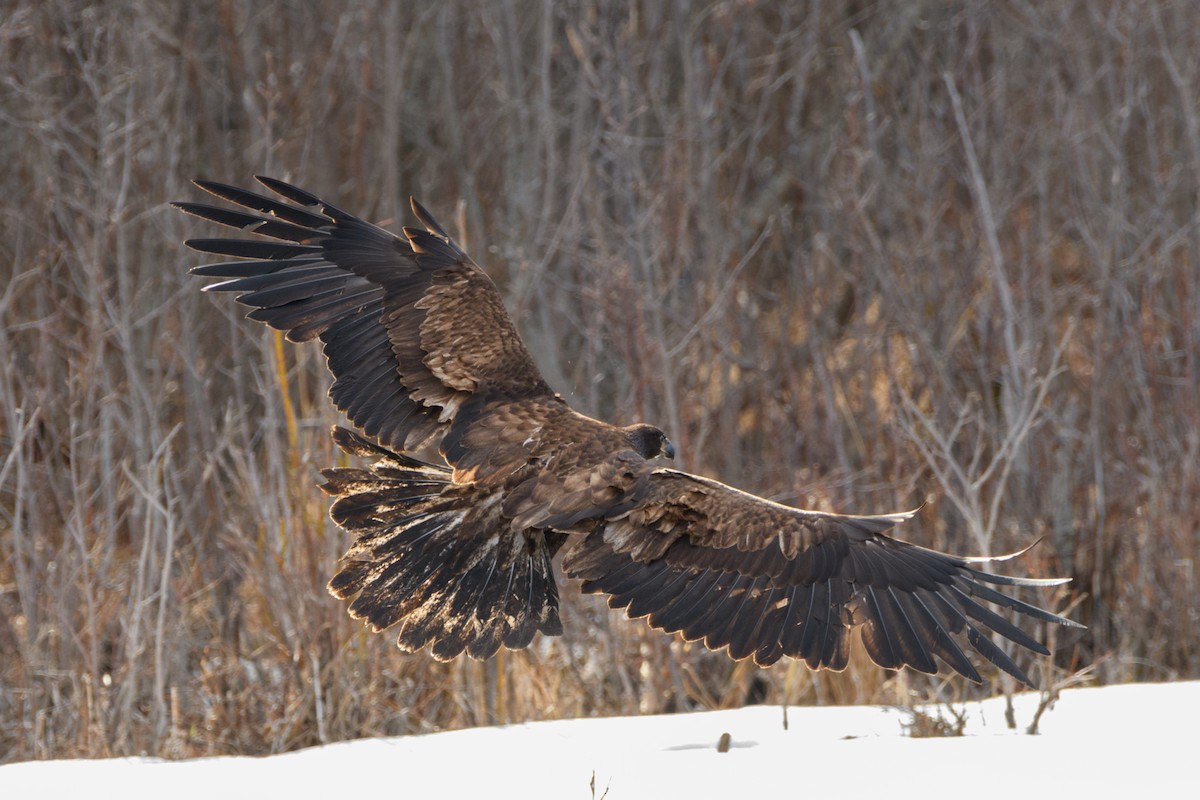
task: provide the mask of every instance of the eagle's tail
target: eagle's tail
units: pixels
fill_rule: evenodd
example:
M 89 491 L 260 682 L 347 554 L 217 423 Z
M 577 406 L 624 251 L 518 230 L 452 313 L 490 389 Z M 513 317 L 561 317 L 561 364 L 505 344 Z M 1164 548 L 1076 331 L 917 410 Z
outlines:
M 346 429 L 335 426 L 332 438 L 346 453 L 376 459 L 369 467 L 326 469 L 323 490 L 337 498 L 329 511 L 335 522 L 356 537 L 328 588 L 334 596 L 352 601 L 348 612 L 378 632 L 400 624 L 397 645 L 406 652 L 415 652 L 432 643 L 431 654 L 438 660 L 450 660 L 465 651 L 479 660 L 494 655 L 501 645 L 515 650 L 528 646 L 537 631 L 553 636 L 562 632 L 551 558 L 562 542 L 557 533 L 513 533 L 501 515 L 499 497 L 480 496 L 480 489 L 452 484 L 450 471 L 385 449 Z

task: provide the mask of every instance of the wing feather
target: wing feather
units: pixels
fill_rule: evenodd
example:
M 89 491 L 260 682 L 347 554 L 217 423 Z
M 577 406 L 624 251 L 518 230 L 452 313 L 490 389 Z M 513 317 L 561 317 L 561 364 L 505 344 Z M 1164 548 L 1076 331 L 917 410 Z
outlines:
M 976 682 L 983 682 L 973 665 L 945 627 L 936 617 L 926 604 L 920 592 L 909 595 L 901 593 L 896 595 L 898 602 L 905 604 L 910 608 L 909 618 L 919 620 L 923 638 L 935 656 L 941 659 L 957 672 Z
M 829 580 L 823 580 L 812 584 L 808 614 L 800 642 L 800 648 L 795 654 L 804 659 L 810 668 L 820 668 L 824 661 L 828 627 L 828 613 L 830 606 Z
M 195 250 L 216 255 L 224 255 L 259 260 L 276 260 L 315 256 L 320 254 L 320 247 L 309 245 L 285 244 L 263 241 L 195 238 L 184 241 L 185 245 Z
M 681 631 L 688 621 L 698 615 L 701 608 L 711 601 L 722 573 L 705 569 L 697 574 L 682 571 L 687 577 L 688 583 L 680 593 L 673 598 L 667 598 L 662 606 L 656 609 L 651 609 L 650 622 L 652 626 L 670 633 Z M 601 590 L 602 578 L 590 586 L 585 584 L 584 591 Z M 614 554 L 617 559 L 621 554 Z
M 279 219 L 307 229 L 318 230 L 329 224 L 329 218 L 323 214 L 318 215 L 292 205 L 285 204 L 252 191 L 217 182 L 204 180 L 195 180 L 195 185 L 212 195 L 242 207 L 261 212 L 273 218 Z M 320 203 L 310 203 L 314 206 Z
M 704 639 L 707 647 L 715 650 L 720 649 L 728 643 L 728 638 L 721 642 L 722 621 L 727 623 L 735 607 L 740 604 L 743 594 L 754 579 L 737 573 L 725 573 L 717 587 L 707 599 L 706 607 L 685 624 L 681 631 L 686 641 L 693 641 Z
M 651 580 L 640 582 L 635 586 L 635 591 L 631 592 L 627 609 L 628 616 L 632 619 L 638 619 L 647 616 L 655 610 L 669 604 L 685 591 L 693 581 L 687 572 L 672 569 L 665 561 L 660 561 L 661 572 L 666 573 L 663 580 Z M 622 606 L 621 599 L 618 599 L 618 607 Z
M 823 636 L 823 643 L 816 660 L 816 668 L 826 668 L 839 671 L 845 668 L 849 657 L 849 644 L 848 629 L 838 619 L 841 610 L 847 601 L 849 592 L 847 583 L 830 578 L 822 582 L 826 589 L 827 601 L 823 604 L 824 616 L 821 625 Z M 811 656 L 808 664 L 812 665 Z
M 760 578 L 755 581 L 753 591 L 749 592 L 738 612 L 739 623 L 731 623 L 729 637 L 729 655 L 739 661 L 753 654 L 759 647 L 760 629 L 764 622 L 770 605 L 780 590 L 766 585 L 765 579 Z

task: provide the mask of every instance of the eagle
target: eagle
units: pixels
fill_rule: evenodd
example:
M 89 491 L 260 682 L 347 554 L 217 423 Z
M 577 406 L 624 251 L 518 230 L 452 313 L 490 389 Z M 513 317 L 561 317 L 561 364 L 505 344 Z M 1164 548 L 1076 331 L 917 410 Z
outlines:
M 551 637 L 562 632 L 553 559 L 562 550 L 561 569 L 588 593 L 606 593 L 609 605 L 660 630 L 767 668 L 787 655 L 814 669 L 844 670 L 856 630 L 869 657 L 881 667 L 937 674 L 943 665 L 974 682 L 983 681 L 963 645 L 1025 685 L 1035 685 L 990 632 L 1037 654 L 1050 655 L 1047 647 L 1001 613 L 1074 628 L 1079 624 L 992 588 L 1058 585 L 1070 579 L 1025 579 L 983 571 L 984 558 L 959 557 L 901 541 L 887 533 L 915 512 L 849 516 L 790 507 L 669 466 L 675 448 L 662 430 L 649 424 L 615 425 L 581 414 L 549 386 L 527 350 L 495 284 L 414 198 L 410 208 L 422 227 L 403 227 L 398 236 L 286 182 L 257 176 L 269 195 L 203 179 L 194 184 L 227 204 L 173 203 L 182 212 L 259 237 L 190 239 L 188 248 L 233 259 L 192 268 L 194 275 L 221 279 L 204 290 L 233 293 L 252 319 L 284 332 L 293 343 L 320 339 L 332 380 L 329 397 L 356 430 L 335 426 L 331 434 L 339 449 L 370 462 L 364 467 L 323 469 L 332 520 L 354 538 L 327 588 L 374 631 L 396 630 L 396 644 L 407 653 L 428 647 L 436 660 L 492 657 L 500 648 L 525 649 L 538 632 Z

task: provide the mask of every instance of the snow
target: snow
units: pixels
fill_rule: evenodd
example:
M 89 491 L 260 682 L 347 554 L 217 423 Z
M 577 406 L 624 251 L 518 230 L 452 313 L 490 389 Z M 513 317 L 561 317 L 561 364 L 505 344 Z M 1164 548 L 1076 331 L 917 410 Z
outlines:
M 964 737 L 915 739 L 905 735 L 912 713 L 888 707 L 790 707 L 785 731 L 782 710 L 776 706 L 662 716 L 565 720 L 335 744 L 271 757 L 223 757 L 174 762 L 143 758 L 25 762 L 0 767 L 0 797 L 184 799 L 377 797 L 566 798 L 647 798 L 844 797 L 931 798 L 960 795 L 975 797 L 1067 797 L 1094 790 L 1104 797 L 1164 790 L 1180 797 L 1195 796 L 1195 715 L 1200 709 L 1200 681 L 1067 690 L 1041 719 L 1039 736 L 1024 735 L 1040 697 L 1032 692 L 1015 698 L 1019 731 L 1006 728 L 1002 698 L 954 706 L 968 715 Z M 728 753 L 716 750 L 723 733 L 731 735 Z

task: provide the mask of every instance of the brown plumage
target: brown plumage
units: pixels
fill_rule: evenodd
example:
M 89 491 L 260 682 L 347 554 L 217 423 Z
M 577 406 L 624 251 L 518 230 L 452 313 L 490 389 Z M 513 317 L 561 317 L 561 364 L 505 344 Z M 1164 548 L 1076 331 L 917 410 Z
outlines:
M 674 450 L 662 431 L 646 424 L 619 427 L 576 413 L 547 385 L 524 346 L 494 284 L 417 202 L 411 206 L 423 229 L 405 227 L 401 238 L 281 181 L 257 178 L 281 200 L 222 184 L 197 180 L 198 187 L 247 211 L 194 203 L 174 204 L 189 214 L 265 237 L 251 240 L 199 239 L 186 243 L 196 250 L 240 259 L 194 268 L 195 274 L 226 279 L 206 289 L 237 294 L 252 318 L 284 331 L 292 342 L 320 338 L 334 379 L 329 395 L 361 434 L 335 427 L 334 440 L 346 452 L 373 460 L 369 467 L 325 470 L 333 520 L 356 538 L 328 588 L 376 631 L 398 627 L 397 644 L 408 652 L 429 646 L 437 659 L 492 656 L 500 647 L 525 648 L 535 633 L 561 633 L 552 557 L 569 542 L 562 569 L 631 617 L 767 667 L 784 656 L 802 659 L 812 668 L 844 669 L 852 630 L 859 630 L 867 652 L 880 666 L 936 673 L 942 663 L 975 682 L 982 679 L 960 645 L 964 641 L 991 663 L 1030 686 L 1030 679 L 988 635 L 988 630 L 1037 653 L 1049 654 L 1044 646 L 986 604 L 995 604 L 1036 620 L 1078 627 L 1075 622 L 1002 594 L 990 586 L 1053 585 L 1064 581 L 1013 578 L 981 571 L 977 562 L 900 542 L 884 533 L 911 513 L 851 517 L 790 508 L 662 465 Z M 436 444 L 446 464 L 426 464 L 404 453 Z

